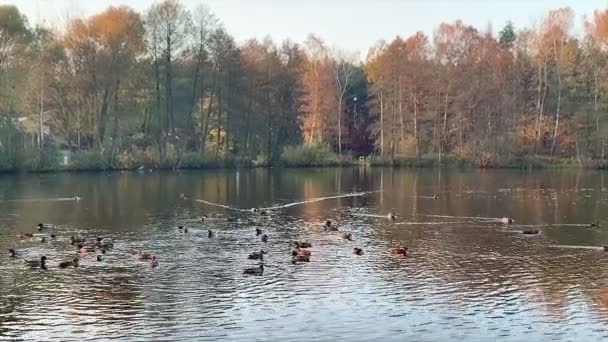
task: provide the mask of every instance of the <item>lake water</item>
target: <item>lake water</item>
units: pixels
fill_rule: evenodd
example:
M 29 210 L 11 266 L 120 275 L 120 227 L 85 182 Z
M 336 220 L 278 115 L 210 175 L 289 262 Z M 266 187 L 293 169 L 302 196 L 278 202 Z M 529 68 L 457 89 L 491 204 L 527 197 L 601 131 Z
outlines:
M 410 170 L 374 168 L 255 170 L 164 173 L 54 174 L 0 177 L 0 338 L 37 341 L 50 340 L 73 341 L 119 338 L 123 340 L 322 341 L 456 341 L 597 341 L 608 337 L 608 254 L 600 247 L 608 242 L 608 190 L 604 173 L 587 171 L 550 172 Z M 114 238 L 116 246 L 98 263 L 94 252 L 81 258 L 80 268 L 58 269 L 58 263 L 78 255 L 69 242 L 69 236 Z M 292 265 L 289 242 L 295 240 L 312 242 L 310 263 Z M 258 265 L 246 255 L 263 248 L 266 252 L 264 276 L 245 276 L 242 269 Z M 6 252 L 13 247 L 24 260 L 48 256 L 49 270 L 31 270 L 22 260 L 9 258 Z M 55 224 L 56 239 L 43 244 L 35 227 L 40 222 Z M 157 254 L 160 266 L 153 270 L 131 254 L 139 249 Z M 325 232 L 320 225 L 328 218 L 335 220 L 343 231 L 353 232 L 353 242 L 342 239 L 341 232 Z M 391 255 L 387 249 L 401 244 L 410 248 L 406 257 Z M 254 207 L 276 207 L 265 217 L 242 210 Z M 269 235 L 267 244 L 256 237 L 255 226 Z M 512 217 L 516 223 L 507 226 L 496 220 L 502 217 Z M 521 230 L 539 229 L 540 235 L 523 235 Z M 20 232 L 36 233 L 34 239 L 17 237 Z M 364 256 L 353 255 L 353 247 L 363 247 Z M 391 222 L 385 216 L 393 210 L 399 217 Z M 187 235 L 177 231 L 178 224 L 189 228 Z M 215 231 L 215 238 L 208 238 L 207 229 Z M 79 202 L 69 198 L 76 194 L 83 196 Z M 230 208 L 209 205 L 201 201 L 224 205 Z M 214 217 L 201 223 L 203 214 Z M 595 221 L 604 227 L 588 226 Z

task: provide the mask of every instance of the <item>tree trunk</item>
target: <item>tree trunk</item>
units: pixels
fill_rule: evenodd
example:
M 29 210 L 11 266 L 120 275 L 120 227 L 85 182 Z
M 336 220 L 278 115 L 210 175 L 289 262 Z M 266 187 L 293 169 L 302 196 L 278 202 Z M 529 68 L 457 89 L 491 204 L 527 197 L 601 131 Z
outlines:
M 555 148 L 558 131 L 560 115 L 561 103 L 562 86 L 561 81 L 561 73 L 560 66 L 559 57 L 557 53 L 557 43 L 558 42 L 554 41 L 554 52 L 556 60 L 556 63 L 558 87 L 556 114 L 556 117 L 552 142 L 550 153 L 551 156 L 553 156 Z
M 343 95 L 342 92 L 339 96 L 338 111 L 338 152 L 340 156 L 342 153 L 342 107 Z
M 414 128 L 415 148 L 416 157 L 418 160 L 420 155 L 419 152 L 419 139 L 418 130 L 417 109 L 417 96 L 414 92 Z
M 382 157 L 385 153 L 384 146 L 384 109 L 383 98 L 383 94 L 381 91 L 379 95 L 380 101 L 380 138 L 381 144 L 380 149 Z

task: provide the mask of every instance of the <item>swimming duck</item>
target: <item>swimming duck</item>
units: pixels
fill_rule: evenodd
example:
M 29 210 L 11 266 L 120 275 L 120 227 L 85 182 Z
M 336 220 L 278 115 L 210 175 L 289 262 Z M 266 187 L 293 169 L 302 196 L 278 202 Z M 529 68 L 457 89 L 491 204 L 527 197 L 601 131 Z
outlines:
M 50 233 L 50 238 L 54 240 L 55 238 L 56 240 L 56 234 L 52 233 L 51 235 Z
M 259 267 L 252 268 L 248 268 L 244 270 L 243 274 L 254 275 L 262 275 L 264 270 L 264 264 L 262 263 L 260 263 Z
M 259 211 L 259 209 L 257 208 L 252 208 L 249 210 L 253 213 L 258 213 Z
M 538 230 L 526 230 L 522 231 L 522 234 L 529 235 L 535 235 L 540 234 L 540 231 Z
M 595 222 L 593 222 L 589 224 L 589 227 L 599 227 L 599 223 Z
M 392 221 L 396 219 L 396 214 L 393 212 L 391 212 L 387 214 L 387 219 Z
M 360 255 L 359 256 L 364 254 L 363 249 L 361 248 L 356 247 L 353 249 L 353 253 L 356 255 Z
M 248 259 L 257 260 L 263 260 L 264 253 L 265 254 L 267 254 L 267 252 L 263 250 L 260 250 L 260 252 L 255 252 L 248 255 Z
M 32 268 L 38 268 L 45 269 L 47 268 L 46 263 L 47 257 L 45 256 L 43 256 L 39 259 L 41 260 L 25 260 L 25 263 Z
M 437 200 L 438 198 L 438 196 L 437 195 L 433 195 L 432 198 L 432 199 Z
M 263 234 L 261 238 L 261 241 L 265 243 L 267 243 L 268 239 L 268 238 L 267 234 Z
M 214 236 L 214 232 L 212 230 L 208 230 L 208 238 L 213 238 Z
M 157 257 L 153 255 L 148 261 L 148 263 L 149 267 L 154 268 L 158 266 L 158 262 L 156 258 Z
M 352 241 L 352 233 L 348 232 L 349 233 L 344 233 L 342 236 L 343 238 L 347 240 Z
M 292 263 L 295 264 L 298 262 L 310 262 L 310 256 L 300 255 L 293 255 L 292 258 Z
M 256 228 L 256 236 L 258 236 L 262 234 L 262 230 L 260 228 Z
M 312 246 L 312 244 L 308 242 L 296 241 L 294 241 L 293 244 L 295 247 L 300 248 L 311 248 Z
M 9 249 L 9 257 L 14 258 L 18 257 L 17 256 L 17 254 L 15 250 L 13 249 Z
M 50 224 L 39 223 L 37 226 L 38 231 L 41 231 L 45 229 L 54 229 L 55 227 L 54 225 Z
M 31 233 L 21 233 L 20 235 L 20 239 L 29 238 L 33 238 L 34 235 Z
M 140 260 L 149 260 L 153 257 L 152 256 L 151 254 L 146 252 L 138 251 L 136 255 L 137 259 Z
M 399 246 L 400 247 L 391 248 L 390 250 L 391 254 L 401 255 L 406 256 L 408 248 L 407 247 Z
M 324 223 L 323 227 L 325 231 L 331 230 L 329 231 L 337 231 L 338 229 L 338 228 L 333 221 L 329 220 L 326 220 L 325 225 Z
M 292 255 L 294 256 L 298 255 L 305 256 L 311 256 L 311 251 L 304 249 L 302 249 L 298 247 L 296 247 L 296 249 L 292 251 Z
M 506 224 L 510 224 L 514 223 L 514 220 L 508 217 L 502 217 L 500 220 L 501 223 Z
M 178 225 L 178 230 L 182 231 L 184 228 L 183 224 L 182 226 L 181 224 L 179 227 Z
M 75 258 L 69 261 L 65 261 L 58 264 L 59 268 L 66 268 L 72 266 L 75 268 L 78 267 L 79 263 L 79 259 L 77 258 Z
M 102 260 L 102 256 L 101 255 L 97 255 L 96 258 L 97 262 L 101 262 Z
M 77 244 L 81 244 L 85 243 L 85 239 L 81 238 L 76 238 L 73 236 L 71 236 L 70 239 L 70 244 L 73 245 Z
M 112 240 L 110 239 L 104 239 L 100 237 L 99 236 L 96 240 L 96 246 L 102 249 L 109 249 L 113 248 L 114 245 Z
M 74 195 L 73 199 L 76 201 L 80 201 L 81 200 L 81 196 L 79 195 Z

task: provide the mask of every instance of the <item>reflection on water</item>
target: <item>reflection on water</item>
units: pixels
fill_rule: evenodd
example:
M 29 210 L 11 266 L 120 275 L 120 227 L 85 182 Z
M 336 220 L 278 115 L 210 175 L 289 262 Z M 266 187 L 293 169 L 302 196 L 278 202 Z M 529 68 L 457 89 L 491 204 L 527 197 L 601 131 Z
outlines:
M 243 340 L 335 341 L 338 337 L 353 341 L 453 340 L 480 341 L 539 341 L 598 340 L 608 337 L 608 256 L 602 248 L 608 241 L 608 212 L 608 197 L 602 172 L 420 171 L 372 168 L 312 170 L 252 170 L 138 174 L 134 173 L 38 175 L 0 178 L 0 339 L 76 341 L 115 338 L 135 341 L 160 337 L 171 340 Z M 117 245 L 100 263 L 93 254 L 81 259 L 81 268 L 58 269 L 57 264 L 75 255 L 75 248 L 68 243 L 71 235 L 114 237 Z M 310 264 L 291 265 L 289 240 L 310 240 L 313 252 Z M 19 239 L 19 232 L 39 234 L 35 227 L 40 221 L 56 224 L 57 239 L 41 244 L 39 237 Z M 12 260 L 3 252 L 15 247 L 25 260 L 48 256 L 49 271 L 29 270 L 21 260 Z M 256 264 L 246 255 L 264 248 L 266 267 L 263 277 L 245 277 L 241 271 Z M 267 217 L 179 198 L 183 195 L 236 208 L 279 207 Z M 135 250 L 154 251 L 161 265 L 155 270 L 131 256 Z M 325 232 L 320 223 L 333 218 L 342 230 L 353 232 L 354 242 L 343 240 L 341 232 Z M 389 254 L 388 248 L 401 244 L 410 247 L 406 258 Z M 221 212 L 235 221 L 219 218 L 200 222 L 200 216 Z M 372 191 L 364 196 L 344 196 L 306 203 L 310 199 Z M 266 245 L 255 235 L 256 226 L 270 236 Z M 366 253 L 358 258 L 351 253 L 354 246 L 362 247 Z M 497 218 L 513 217 L 515 225 L 503 225 Z M 384 218 L 390 210 L 399 214 L 394 223 Z M 540 235 L 521 235 L 521 231 L 538 228 Z M 176 227 L 184 223 L 190 233 L 180 234 Z M 217 232 L 214 238 L 207 237 L 207 228 Z M 76 194 L 83 196 L 81 201 L 56 199 L 70 199 Z

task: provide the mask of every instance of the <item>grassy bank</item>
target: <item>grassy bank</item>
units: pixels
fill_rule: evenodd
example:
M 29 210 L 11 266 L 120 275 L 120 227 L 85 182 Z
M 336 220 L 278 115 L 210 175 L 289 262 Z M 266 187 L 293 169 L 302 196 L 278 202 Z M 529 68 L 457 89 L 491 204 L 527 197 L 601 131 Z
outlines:
M 72 153 L 67 164 L 63 164 L 63 157 L 60 152 L 51 148 L 36 152 L 25 154 L 20 158 L 0 158 L 0 172 L 27 172 L 100 171 L 150 169 L 227 169 L 277 166 L 291 168 L 316 167 L 341 167 L 360 166 L 383 167 L 471 169 L 479 168 L 490 169 L 546 169 L 567 168 L 608 169 L 608 162 L 597 160 L 579 160 L 538 156 L 501 158 L 488 155 L 466 157 L 451 155 L 425 155 L 418 158 L 398 156 L 393 158 L 375 155 L 362 157 L 355 157 L 350 154 L 339 156 L 326 145 L 303 145 L 286 147 L 278 160 L 271 161 L 263 157 L 252 159 L 233 155 L 219 156 L 212 154 L 204 155 L 193 152 L 179 154 L 171 153 L 165 161 L 161 162 L 158 153 L 147 151 L 135 153 L 105 153 L 101 151 L 81 151 Z

